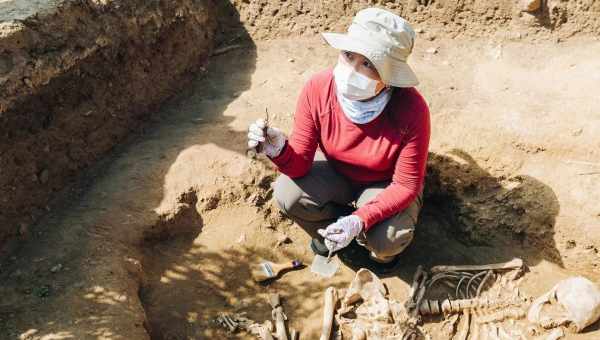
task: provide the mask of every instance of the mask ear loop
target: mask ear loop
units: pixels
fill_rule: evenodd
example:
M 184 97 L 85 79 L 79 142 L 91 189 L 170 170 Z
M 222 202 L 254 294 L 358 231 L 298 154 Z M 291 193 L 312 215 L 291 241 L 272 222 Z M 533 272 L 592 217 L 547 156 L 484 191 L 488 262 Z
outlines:
M 384 84 L 384 87 L 374 96 L 378 96 L 379 95 L 385 91 L 387 91 L 393 88 L 391 85 L 388 85 Z

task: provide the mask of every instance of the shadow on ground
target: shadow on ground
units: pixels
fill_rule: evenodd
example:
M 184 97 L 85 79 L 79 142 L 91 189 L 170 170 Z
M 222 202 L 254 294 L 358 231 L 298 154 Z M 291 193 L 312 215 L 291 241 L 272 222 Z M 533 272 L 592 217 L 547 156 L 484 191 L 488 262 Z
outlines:
M 248 334 L 240 333 L 236 335 L 228 334 L 224 329 L 212 322 L 220 313 L 245 312 L 248 317 L 258 322 L 271 319 L 270 310 L 264 294 L 269 291 L 284 292 L 285 306 L 302 306 L 305 300 L 321 301 L 322 297 L 322 282 L 306 282 L 301 285 L 294 285 L 281 281 L 277 282 L 276 288 L 260 285 L 253 281 L 250 276 L 251 265 L 258 263 L 260 259 L 271 258 L 281 258 L 282 254 L 266 248 L 256 248 L 224 249 L 219 252 L 210 251 L 201 245 L 194 243 L 194 235 L 179 235 L 168 240 L 146 245 L 145 272 L 147 281 L 140 294 L 147 314 L 151 338 L 156 340 L 230 338 L 247 338 Z M 301 307 L 294 310 L 287 316 L 296 320 L 306 320 L 311 312 Z M 284 253 L 282 257 L 293 258 L 291 254 Z
M 522 257 L 528 265 L 535 265 L 544 259 L 562 266 L 561 257 L 554 241 L 555 221 L 559 211 L 559 204 L 556 195 L 550 187 L 530 176 L 516 176 L 508 178 L 496 177 L 478 165 L 470 155 L 461 150 L 454 150 L 445 155 L 430 153 L 424 204 L 416 230 L 414 241 L 402 256 L 402 261 L 408 265 L 401 267 L 400 276 L 407 282 L 411 282 L 416 265 L 422 265 L 426 268 L 441 264 L 481 264 L 508 261 L 515 257 Z
M 455 150 L 445 155 L 430 154 L 425 205 L 422 211 L 414 242 L 402 256 L 398 271 L 385 274 L 381 277 L 398 276 L 407 283 L 411 282 L 416 266 L 421 265 L 426 268 L 440 264 L 479 264 L 506 261 L 521 256 L 530 266 L 544 260 L 562 264 L 553 240 L 555 219 L 560 207 L 553 192 L 548 186 L 530 177 L 519 176 L 498 179 L 482 168 L 466 153 L 460 150 Z M 176 233 L 150 238 L 145 245 L 144 267 L 147 280 L 141 294 L 148 317 L 150 333 L 153 339 L 163 339 L 233 337 L 211 323 L 211 319 L 223 312 L 235 310 L 247 312 L 256 321 L 270 319 L 264 295 L 270 289 L 256 284 L 249 275 L 252 264 L 266 258 L 281 258 L 282 254 L 266 245 L 255 248 L 230 247 L 216 253 L 196 242 L 203 230 L 202 218 L 195 212 L 196 198 L 188 202 L 195 217 L 182 224 L 178 222 L 165 228 Z M 286 292 L 287 305 L 296 306 L 294 318 L 303 320 L 311 316 L 312 311 L 301 307 L 305 301 L 322 299 L 323 283 L 318 281 L 292 285 L 280 280 L 276 290 Z M 294 257 L 284 252 L 282 256 L 290 260 Z

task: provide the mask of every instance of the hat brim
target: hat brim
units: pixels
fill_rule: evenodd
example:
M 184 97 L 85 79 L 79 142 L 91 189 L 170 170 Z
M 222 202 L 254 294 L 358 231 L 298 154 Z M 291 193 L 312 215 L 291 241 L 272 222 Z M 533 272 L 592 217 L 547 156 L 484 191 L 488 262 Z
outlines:
M 419 84 L 417 76 L 407 63 L 394 59 L 389 58 L 383 66 L 376 61 L 369 57 L 379 48 L 374 43 L 357 39 L 346 34 L 334 33 L 321 33 L 326 42 L 335 49 L 348 51 L 358 53 L 370 59 L 378 70 L 380 74 L 388 74 L 388 79 L 381 79 L 388 85 L 396 87 L 413 87 Z M 383 72 L 379 69 L 386 67 L 387 72 Z

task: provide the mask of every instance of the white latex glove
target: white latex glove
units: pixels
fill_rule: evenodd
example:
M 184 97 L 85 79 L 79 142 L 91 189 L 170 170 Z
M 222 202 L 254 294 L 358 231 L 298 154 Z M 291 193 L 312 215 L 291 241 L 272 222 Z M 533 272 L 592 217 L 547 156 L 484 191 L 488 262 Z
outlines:
M 348 246 L 351 242 L 363 229 L 363 223 L 359 216 L 353 215 L 342 217 L 335 222 L 331 224 L 325 229 L 319 229 L 317 232 L 324 237 L 325 244 L 329 250 L 334 252 L 339 250 Z
M 287 139 L 283 132 L 276 128 L 268 127 L 267 130 L 267 138 L 265 138 L 264 129 L 266 125 L 264 119 L 258 119 L 257 121 L 249 126 L 248 139 L 248 148 L 256 148 L 260 143 L 261 147 L 261 152 L 272 158 L 277 157 L 281 152 L 285 145 Z

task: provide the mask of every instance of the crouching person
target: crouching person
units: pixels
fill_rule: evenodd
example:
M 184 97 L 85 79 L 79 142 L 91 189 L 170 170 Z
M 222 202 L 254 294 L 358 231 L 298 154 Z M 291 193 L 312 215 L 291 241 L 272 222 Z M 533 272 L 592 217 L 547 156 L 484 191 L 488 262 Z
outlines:
M 430 135 L 430 118 L 426 102 L 415 88 L 419 80 L 406 62 L 414 46 L 415 33 L 404 19 L 390 12 L 375 8 L 369 8 L 358 12 L 346 34 L 324 33 L 323 37 L 332 47 L 341 50 L 336 66 L 316 74 L 305 85 L 298 100 L 293 129 L 289 139 L 276 127 L 268 127 L 265 131 L 265 122 L 259 119 L 249 127 L 248 147 L 259 147 L 274 163 L 281 172 L 274 185 L 274 195 L 280 209 L 312 236 L 311 247 L 314 252 L 323 255 L 341 250 L 352 243 L 367 249 L 372 260 L 385 266 L 394 264 L 398 256 L 412 241 L 415 227 L 422 204 L 422 194 Z

